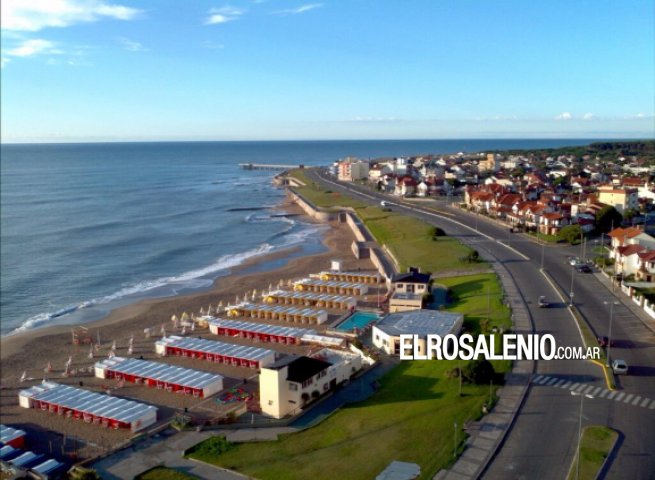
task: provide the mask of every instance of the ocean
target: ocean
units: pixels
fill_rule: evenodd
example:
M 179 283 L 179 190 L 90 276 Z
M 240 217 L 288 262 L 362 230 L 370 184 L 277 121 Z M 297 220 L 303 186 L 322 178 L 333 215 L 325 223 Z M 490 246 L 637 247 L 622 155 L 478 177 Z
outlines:
M 270 183 L 276 172 L 239 170 L 238 163 L 269 163 L 325 165 L 350 154 L 364 158 L 434 153 L 472 152 L 496 149 L 552 147 L 587 144 L 590 140 L 545 140 L 324 141 L 272 142 L 210 142 L 2 145 L 0 152 L 1 229 L 0 234 L 0 331 L 2 335 L 60 323 L 81 323 L 103 317 L 112 309 L 144 298 L 175 295 L 209 287 L 215 279 L 250 258 L 298 245 L 301 255 L 321 251 L 321 231 L 326 227 L 302 221 L 299 217 L 283 217 L 273 208 L 284 199 L 284 192 Z

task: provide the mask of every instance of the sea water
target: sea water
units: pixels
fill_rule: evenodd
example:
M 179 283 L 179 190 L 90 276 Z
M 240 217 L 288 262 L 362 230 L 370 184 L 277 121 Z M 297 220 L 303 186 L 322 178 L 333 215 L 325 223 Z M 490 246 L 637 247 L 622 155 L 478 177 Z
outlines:
M 326 165 L 349 154 L 365 158 L 492 149 L 549 147 L 589 143 L 584 140 L 445 140 L 437 141 L 217 142 L 1 145 L 1 254 L 0 333 L 5 334 L 58 323 L 82 322 L 101 317 L 111 309 L 145 297 L 173 295 L 209 287 L 214 279 L 252 257 L 298 245 L 306 253 L 319 251 L 321 226 L 293 217 L 278 216 L 271 208 L 282 201 L 285 193 L 270 183 L 275 172 L 240 170 L 238 163 L 268 163 Z

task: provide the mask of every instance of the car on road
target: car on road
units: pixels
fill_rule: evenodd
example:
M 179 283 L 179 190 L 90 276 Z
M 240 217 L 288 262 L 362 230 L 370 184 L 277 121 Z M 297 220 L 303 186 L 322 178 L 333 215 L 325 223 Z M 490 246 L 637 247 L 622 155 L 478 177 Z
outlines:
M 610 347 L 614 346 L 614 341 L 610 341 L 608 337 L 606 336 L 602 336 L 597 338 L 598 342 L 600 347 L 605 348 L 609 345 Z
M 580 259 L 577 257 L 567 257 L 567 263 L 570 265 L 575 267 L 577 265 L 581 263 Z
M 592 269 L 589 266 L 589 265 L 581 263 L 579 263 L 574 267 L 578 273 L 592 273 Z
M 381 203 L 379 204 L 383 207 L 384 207 L 388 206 L 388 202 L 387 202 L 383 200 L 379 202 Z
M 545 296 L 540 296 L 538 300 L 538 304 L 539 308 L 548 308 L 550 305 Z
M 613 361 L 612 366 L 613 372 L 616 374 L 623 374 L 627 375 L 628 373 L 628 366 L 625 360 L 619 359 Z

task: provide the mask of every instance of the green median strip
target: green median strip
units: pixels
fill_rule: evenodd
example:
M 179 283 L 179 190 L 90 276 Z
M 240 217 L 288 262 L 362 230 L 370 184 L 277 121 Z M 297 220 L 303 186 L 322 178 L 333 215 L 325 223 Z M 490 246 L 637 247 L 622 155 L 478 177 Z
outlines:
M 188 474 L 176 469 L 161 466 L 157 466 L 135 477 L 135 480 L 195 480 L 199 478 L 193 475 Z
M 580 461 L 578 466 L 578 458 L 576 453 L 568 475 L 566 480 L 592 480 L 597 478 L 604 464 L 614 447 L 618 438 L 618 433 L 606 426 L 600 426 L 596 425 L 584 427 L 580 443 Z

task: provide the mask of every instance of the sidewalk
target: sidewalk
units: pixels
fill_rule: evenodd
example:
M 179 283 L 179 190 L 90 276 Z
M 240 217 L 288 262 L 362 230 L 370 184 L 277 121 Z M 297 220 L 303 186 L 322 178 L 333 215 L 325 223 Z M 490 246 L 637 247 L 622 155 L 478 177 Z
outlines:
M 650 330 L 655 334 L 655 320 L 651 317 L 638 305 L 629 297 L 622 292 L 619 286 L 612 287 L 612 281 L 601 272 L 593 272 L 594 275 L 598 281 L 606 287 L 609 292 L 616 296 L 617 299 L 632 313 Z
M 469 435 L 464 447 L 464 451 L 454 464 L 447 470 L 441 470 L 434 476 L 432 480 L 469 480 L 478 478 L 486 468 L 500 446 L 513 423 L 527 393 L 531 376 L 534 371 L 534 361 L 523 360 L 514 362 L 510 373 L 506 375 L 506 384 L 497 391 L 498 401 L 491 412 L 483 417 L 480 421 L 467 426 L 466 430 Z M 500 278 L 506 298 L 512 310 L 513 327 L 516 333 L 529 333 L 533 331 L 532 320 L 524 300 L 508 270 L 500 263 L 494 259 L 489 259 L 494 269 Z

